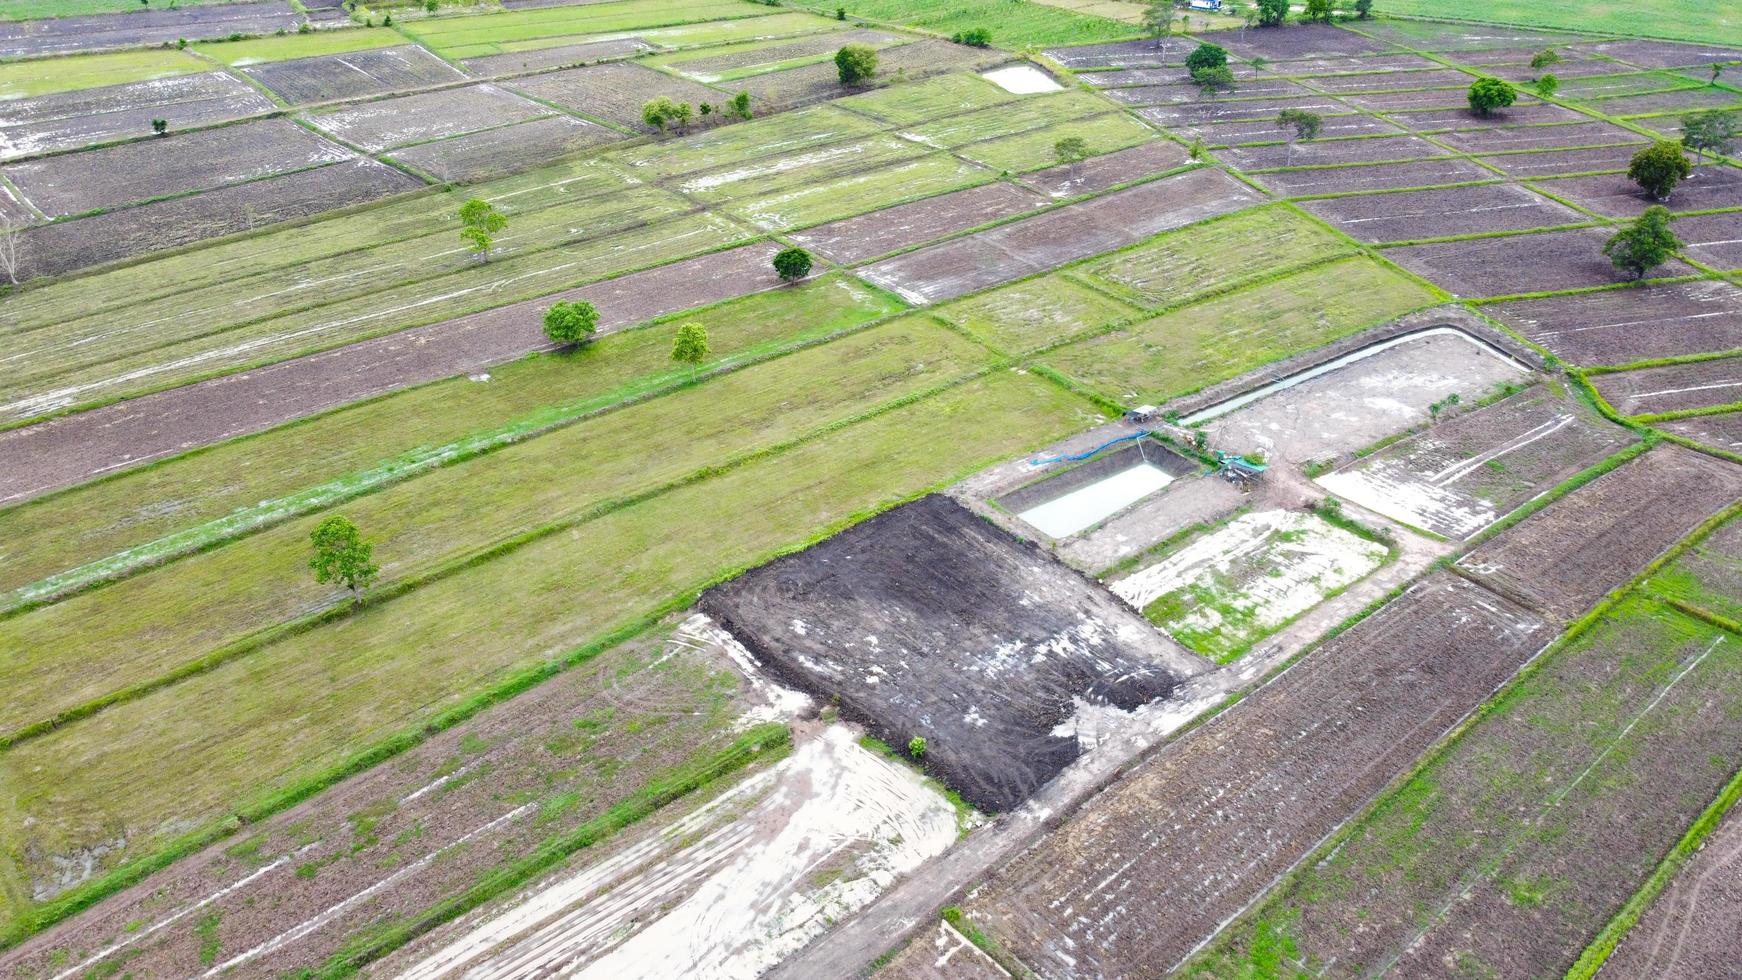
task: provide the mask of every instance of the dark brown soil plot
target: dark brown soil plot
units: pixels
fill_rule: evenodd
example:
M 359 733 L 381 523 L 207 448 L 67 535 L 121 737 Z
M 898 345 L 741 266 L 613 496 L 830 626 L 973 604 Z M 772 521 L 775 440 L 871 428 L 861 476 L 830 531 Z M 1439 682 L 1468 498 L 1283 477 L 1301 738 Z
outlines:
M 1505 151 L 1546 149 L 1566 147 L 1598 146 L 1639 143 L 1643 138 L 1638 134 L 1607 122 L 1579 122 L 1568 124 L 1510 127 L 1496 127 L 1487 125 L 1465 126 L 1461 124 L 1449 132 L 1439 134 L 1434 138 L 1458 149 L 1473 153 L 1493 153 Z
M 1447 156 L 1451 152 L 1412 134 L 1388 137 L 1301 141 L 1223 150 L 1216 155 L 1244 171 L 1301 166 L 1320 166 L 1428 159 Z M 1291 129 L 1277 128 L 1275 132 L 1279 138 L 1293 134 Z
M 1162 231 L 1235 210 L 1257 202 L 1258 195 L 1217 169 L 1204 168 L 1157 180 L 893 258 L 861 269 L 862 277 L 921 305 L 950 299 L 1134 243 Z
M 1507 302 L 1484 307 L 1484 311 L 1570 363 L 1587 367 L 1742 348 L 1742 289 L 1721 282 L 1700 281 Z
M 1198 86 L 1188 81 L 1108 89 L 1105 94 L 1114 101 L 1131 106 L 1170 105 L 1192 102 L 1236 102 L 1257 98 L 1310 98 L 1318 93 L 1293 81 L 1272 78 L 1237 83 L 1234 89 L 1225 93 L 1208 93 Z
M 443 182 L 469 182 L 512 173 L 540 165 L 560 157 L 623 138 L 622 134 L 607 127 L 566 116 L 553 116 L 545 118 L 418 145 L 393 152 L 392 158 L 433 176 Z
M 1188 157 L 1186 150 L 1173 142 L 1158 140 L 1134 147 L 1091 158 L 1076 166 L 1057 166 L 1025 175 L 1022 181 L 1054 197 L 1063 197 L 1104 191 L 1118 185 L 1168 171 L 1187 163 Z
M 0 57 L 69 53 L 75 51 L 153 45 L 180 39 L 197 40 L 225 37 L 234 33 L 269 34 L 281 29 L 295 30 L 301 18 L 283 0 L 268 0 L 256 3 L 230 3 L 182 8 L 168 6 L 118 13 L 0 23 Z
M 1742 61 L 1742 48 L 1725 47 L 1638 39 L 1605 42 L 1584 46 L 1590 52 L 1622 60 L 1643 68 L 1698 67 L 1719 63 Z
M 1346 113 L 1351 111 L 1349 107 L 1328 96 L 1305 96 L 1292 98 L 1209 101 L 1202 101 L 1155 107 L 1143 110 L 1140 114 L 1151 121 L 1167 126 L 1187 127 L 1259 119 L 1272 123 L 1281 110 L 1292 108 L 1322 114 Z M 1132 90 L 1113 90 L 1112 94 Z
M 728 94 L 636 64 L 608 63 L 559 71 L 521 79 L 513 83 L 516 89 L 536 98 L 596 119 L 603 119 L 651 132 L 641 119 L 642 106 L 649 100 L 661 96 L 698 106 L 702 102 L 723 104 L 731 98 Z
M 1472 76 L 1452 69 L 1435 69 L 1422 71 L 1401 71 L 1325 76 L 1308 76 L 1301 79 L 1309 86 L 1330 93 L 1376 93 L 1439 88 L 1449 86 L 1467 88 Z M 1284 65 L 1282 70 L 1290 70 L 1292 65 Z
M 1394 51 L 1394 45 L 1330 26 L 1315 24 L 1301 24 L 1279 29 L 1232 31 L 1217 35 L 1217 41 L 1229 51 L 1245 59 L 1262 57 L 1270 61 L 1329 56 L 1356 56 Z
M 285 119 L 268 119 L 17 163 L 0 170 L 37 208 L 49 216 L 76 214 L 156 197 L 237 184 L 281 173 L 352 159 L 353 153 Z
M 1486 117 L 1477 116 L 1466 105 L 1460 108 L 1431 109 L 1393 113 L 1391 118 L 1410 129 L 1420 132 L 1429 132 L 1447 129 L 1533 125 L 1562 122 L 1584 122 L 1588 117 L 1560 106 L 1538 102 L 1530 104 L 1520 104 L 1497 111 Z
M 58 223 L 27 230 L 21 250 L 30 275 L 52 275 L 348 206 L 427 185 L 404 173 L 365 157 L 350 161 Z
M 1742 109 L 1742 95 L 1715 87 L 1696 87 L 1677 91 L 1591 100 L 1585 103 L 1594 110 L 1615 117 L 1649 114 L 1678 113 L 1710 109 Z
M 482 874 L 590 821 L 685 761 L 722 748 L 737 678 L 680 648 L 661 669 L 646 667 L 662 651 L 659 642 L 643 642 L 562 674 L 395 759 L 362 773 L 275 817 L 196 854 L 8 953 L 19 969 L 46 976 L 65 966 L 96 966 L 100 952 L 121 943 L 106 961 L 137 976 L 191 977 L 250 952 L 257 954 L 232 967 L 236 976 L 280 976 L 319 966 L 347 942 L 400 916 L 411 917 L 473 885 Z
M 38 220 L 39 216 L 26 204 L 21 195 L 11 188 L 0 185 L 0 216 L 18 225 L 29 224 Z
M 1463 159 L 1442 159 L 1416 162 L 1279 171 L 1255 175 L 1253 179 L 1275 192 L 1287 196 L 1298 196 L 1436 186 L 1448 184 L 1498 180 L 1497 175 Z
M 611 40 L 581 43 L 521 52 L 513 52 L 468 59 L 461 63 L 474 75 L 491 76 L 563 67 L 576 67 L 586 64 L 632 57 L 655 50 L 654 46 L 635 38 L 622 38 Z
M 1500 169 L 1510 176 L 1521 178 L 1551 176 L 1602 171 L 1626 171 L 1632 157 L 1643 143 L 1617 146 L 1599 147 L 1576 150 L 1557 150 L 1486 156 L 1480 158 L 1483 162 Z
M 1401 53 L 1359 56 L 1335 56 L 1292 60 L 1266 66 L 1269 70 L 1292 77 L 1315 80 L 1335 74 L 1369 74 L 1392 71 L 1405 71 L 1415 69 L 1437 69 L 1442 67 L 1439 63 L 1415 54 Z
M 1075 573 L 1031 544 L 1020 542 L 946 496 L 932 495 L 872 519 L 795 555 L 777 560 L 705 593 L 699 605 L 747 645 L 783 682 L 839 704 L 844 717 L 860 721 L 889 745 L 906 746 L 910 737 L 925 737 L 924 764 L 975 806 L 998 813 L 1014 808 L 1081 754 L 1077 736 L 1053 733 L 1073 717 L 1076 699 L 1129 711 L 1171 694 L 1182 680 L 1203 670 L 1206 663 L 1180 650 L 1106 590 Z
M 791 236 L 796 242 L 835 261 L 849 265 L 1037 208 L 1047 203 L 1039 195 L 1009 183 L 997 182 L 876 211 L 812 228 Z
M 1530 54 L 1521 54 L 1505 64 L 1481 66 L 1481 71 L 1513 82 L 1524 83 L 1533 81 L 1548 71 L 1561 80 L 1575 78 L 1605 75 L 1624 70 L 1628 67 L 1617 62 L 1597 59 L 1584 59 L 1565 57 L 1548 69 L 1529 67 Z
M 1638 415 L 1697 409 L 1742 402 L 1742 356 L 1656 367 L 1596 376 L 1591 381 L 1615 409 L 1625 415 Z
M 1044 54 L 1068 69 L 1096 68 L 1123 68 L 1182 64 L 1190 49 L 1184 44 L 1163 46 L 1153 39 L 1077 46 L 1048 49 Z
M 1420 110 L 1436 110 L 1451 109 L 1468 111 L 1467 91 L 1468 85 L 1454 88 L 1437 88 L 1418 91 L 1401 91 L 1361 94 L 1347 94 L 1340 96 L 1343 100 L 1364 110 L 1379 112 L 1410 112 Z M 1525 96 L 1520 96 L 1514 106 L 1506 111 L 1520 111 L 1538 101 Z
M 720 87 L 732 92 L 749 91 L 754 99 L 782 110 L 838 97 L 850 93 L 840 85 L 838 70 L 832 60 L 720 83 Z M 926 40 L 881 50 L 878 54 L 879 76 L 897 76 L 912 80 L 951 70 L 986 67 L 1006 59 L 1003 54 L 934 40 Z
M 1168 971 L 1343 822 L 1552 637 L 1547 627 L 1529 612 L 1442 571 L 1300 661 L 1244 700 L 1145 761 L 998 875 L 971 900 L 968 913 L 1025 963 L 1045 976 L 1149 976 Z
M 1497 184 L 1480 186 L 1349 197 L 1307 202 L 1303 206 L 1362 242 L 1377 243 L 1485 232 L 1516 231 L 1583 222 L 1586 217 L 1515 184 Z
M 1259 143 L 1273 143 L 1282 141 L 1284 134 L 1277 126 L 1273 114 L 1271 117 L 1230 123 L 1218 123 L 1185 127 L 1186 133 L 1201 137 L 1209 146 L 1220 146 Z M 1372 116 L 1354 114 L 1324 117 L 1319 139 L 1326 140 L 1337 138 L 1396 134 L 1404 132 L 1401 128 Z M 1138 114 L 1155 121 L 1150 115 L 1151 110 L 1142 110 Z
M 1461 297 L 1487 297 L 1605 285 L 1626 281 L 1626 275 L 1617 271 L 1601 250 L 1611 233 L 1603 229 L 1580 229 L 1525 235 L 1403 247 L 1387 251 L 1387 257 Z M 1683 263 L 1673 260 L 1653 271 L 1653 276 L 1666 277 L 1685 275 L 1693 270 Z
M 1084 71 L 1077 76 L 1079 80 L 1095 88 L 1108 88 L 1157 85 L 1191 84 L 1189 74 L 1177 57 L 1166 66 L 1136 68 L 1101 71 Z M 1228 67 L 1236 79 L 1273 80 L 1277 78 L 1267 70 L 1238 62 L 1229 62 Z M 1177 50 L 1182 54 L 1186 53 L 1189 46 L 1177 45 Z
M 1730 213 L 1684 217 L 1673 222 L 1673 231 L 1686 245 L 1684 252 L 1696 260 L 1719 269 L 1730 270 L 1742 269 L 1742 214 Z
M 21 465 L 0 468 L 0 502 L 11 502 L 84 481 L 95 475 L 253 432 L 398 388 L 477 371 L 548 346 L 541 332 L 541 317 L 553 300 L 584 298 L 598 306 L 604 331 L 633 325 L 654 317 L 757 292 L 780 284 L 770 265 L 776 246 L 762 243 L 694 258 L 573 290 L 149 395 L 0 434 L 0 457 L 19 460 Z
M 373 152 L 420 142 L 460 135 L 510 123 L 524 121 L 553 114 L 553 110 L 491 85 L 478 85 L 380 100 L 308 116 L 310 122 L 328 133 Z
M 410 90 L 464 79 L 459 71 L 415 44 L 246 66 L 239 69 L 292 105 L 361 97 Z
M 119 139 L 150 136 L 152 119 L 165 118 L 172 132 L 190 126 L 247 117 L 273 110 L 273 102 L 240 80 L 222 72 L 204 73 L 0 102 L 0 159 L 73 148 Z
M 1528 605 L 1550 619 L 1565 622 L 1583 614 L 1605 594 L 1623 584 L 1700 523 L 1742 495 L 1742 468 L 1680 447 L 1664 445 L 1583 486 L 1476 549 L 1459 562 L 1465 573 Z
M 1733 452 L 1742 452 L 1742 412 L 1736 412 L 1704 416 L 1699 416 L 1657 424 L 1657 427 L 1713 447 Z
M 1706 980 L 1727 975 L 1736 968 L 1736 937 L 1742 934 L 1742 810 L 1733 807 L 1693 860 L 1685 865 L 1616 949 L 1604 966 L 1603 975 L 1619 977 L 1651 977 L 1657 980 Z
M 1718 165 L 1710 165 L 1699 169 L 1695 176 L 1678 184 L 1668 201 L 1660 202 L 1644 192 L 1624 173 L 1547 180 L 1540 182 L 1543 189 L 1597 213 L 1617 217 L 1630 217 L 1640 214 L 1648 207 L 1659 203 L 1675 212 L 1742 207 L 1742 169 Z M 1742 228 L 1742 216 L 1731 215 L 1730 220 Z

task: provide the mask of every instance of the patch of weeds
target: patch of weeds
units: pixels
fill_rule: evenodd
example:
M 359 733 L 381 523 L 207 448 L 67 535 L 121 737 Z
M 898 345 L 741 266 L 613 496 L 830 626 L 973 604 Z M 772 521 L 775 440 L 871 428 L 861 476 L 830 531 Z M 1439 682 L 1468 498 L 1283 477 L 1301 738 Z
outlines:
M 1336 458 L 1319 460 L 1308 460 L 1302 467 L 1303 475 L 1310 479 L 1314 479 L 1334 469 L 1336 465 Z
M 221 940 L 218 933 L 221 918 L 219 913 L 214 911 L 202 918 L 195 926 L 194 932 L 199 942 L 198 954 L 201 964 L 209 966 L 215 963 L 221 948 Z
M 390 798 L 377 802 L 347 817 L 352 827 L 353 840 L 350 852 L 354 854 L 378 842 L 375 830 L 380 821 L 397 810 L 397 802 Z
M 547 823 L 559 819 L 583 800 L 583 794 L 578 791 L 572 791 L 554 796 L 548 799 L 541 805 L 538 813 L 535 818 L 535 823 Z
M 393 838 L 392 846 L 396 848 L 420 839 L 424 836 L 424 826 L 420 818 Z
M 267 840 L 268 836 L 264 831 L 253 835 L 226 848 L 224 852 L 228 857 L 241 862 L 257 865 L 264 862 L 264 858 L 261 852 Z
M 479 754 L 489 749 L 489 742 L 485 739 L 473 732 L 468 732 L 461 736 L 458 747 L 461 752 L 467 754 Z
M 337 861 L 341 855 L 336 852 L 323 857 L 299 864 L 296 868 L 294 873 L 297 878 L 305 880 L 314 880 L 318 875 L 321 869 Z

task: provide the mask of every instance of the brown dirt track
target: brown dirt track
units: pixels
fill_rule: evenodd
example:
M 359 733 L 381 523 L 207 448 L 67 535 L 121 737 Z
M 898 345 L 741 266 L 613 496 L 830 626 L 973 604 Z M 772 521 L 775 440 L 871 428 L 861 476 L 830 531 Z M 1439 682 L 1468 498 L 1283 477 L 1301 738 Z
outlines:
M 1677 875 L 1628 934 L 1598 974 L 1604 978 L 1654 977 L 1658 980 L 1703 980 L 1727 975 L 1736 968 L 1736 937 L 1742 934 L 1742 810 L 1732 809 L 1718 829 L 1706 840 L 1700 852 Z
M 124 467 L 252 432 L 398 388 L 475 371 L 547 346 L 540 329 L 542 313 L 554 299 L 588 298 L 600 308 L 602 330 L 630 325 L 656 316 L 777 286 L 769 265 L 775 246 L 756 244 L 687 260 L 537 300 L 516 304 L 138 398 L 0 434 L 0 455 L 27 462 L 0 470 L 0 504 L 17 501 Z
M 1458 562 L 1464 573 L 1558 621 L 1567 622 L 1584 613 L 1605 594 L 1623 584 L 1700 523 L 1742 495 L 1742 468 L 1680 447 L 1666 446 L 1652 450 L 1567 495 L 1471 552 Z
M 1233 707 L 1140 764 L 983 887 L 968 903 L 969 916 L 1042 976 L 1154 976 L 1170 969 L 1306 854 L 1548 641 L 1551 632 L 1530 613 L 1449 574 L 1438 573 L 1291 667 Z
M 1438 190 L 1409 191 L 1392 194 L 1336 198 L 1306 202 L 1302 206 L 1358 240 L 1373 243 L 1483 232 L 1520 231 L 1555 225 L 1574 224 L 1586 219 L 1578 213 L 1515 184 L 1495 184 Z
M 794 241 L 839 263 L 852 264 L 1037 208 L 1047 202 L 1032 192 L 1006 182 L 994 182 L 818 226 L 791 235 Z
M 1597 389 L 1622 415 L 1642 415 L 1705 408 L 1742 402 L 1742 356 L 1646 368 L 1630 371 L 1600 375 L 1591 380 Z
M 1702 281 L 1505 302 L 1484 307 L 1484 311 L 1570 363 L 1585 367 L 1620 364 L 1646 359 L 1742 348 L 1742 289 L 1722 282 Z

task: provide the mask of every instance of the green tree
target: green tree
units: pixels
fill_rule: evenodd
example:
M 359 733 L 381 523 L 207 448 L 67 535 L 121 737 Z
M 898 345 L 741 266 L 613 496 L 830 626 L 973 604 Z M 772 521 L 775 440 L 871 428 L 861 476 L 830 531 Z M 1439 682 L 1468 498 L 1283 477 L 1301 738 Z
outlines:
M 752 112 L 750 102 L 750 95 L 746 89 L 737 93 L 729 103 L 732 112 L 744 121 L 752 118 Z
M 1676 185 L 1692 172 L 1692 165 L 1683 153 L 1679 143 L 1671 141 L 1659 141 L 1640 150 L 1632 157 L 1627 176 L 1658 201 L 1667 201 Z
M 1539 69 L 1562 62 L 1562 58 L 1553 48 L 1546 48 L 1532 56 L 1529 63 L 1531 68 Z
M 164 135 L 167 131 L 169 125 L 167 120 L 162 118 L 156 118 L 151 121 L 151 126 L 154 133 L 158 135 Z
M 1367 20 L 1371 18 L 1373 0 L 1355 0 L 1354 7 L 1358 19 L 1363 20 Z
M 372 562 L 372 544 L 363 541 L 356 526 L 348 519 L 340 515 L 333 515 L 323 520 L 310 535 L 313 551 L 309 564 L 318 583 L 338 582 L 351 590 L 354 601 L 360 601 L 361 595 L 378 574 L 379 567 Z
M 855 87 L 867 83 L 876 76 L 878 64 L 877 53 L 871 46 L 863 44 L 848 44 L 837 51 L 834 60 L 837 68 L 840 84 L 846 87 Z
M 1216 91 L 1231 91 L 1235 86 L 1235 79 L 1232 71 L 1227 65 L 1217 67 L 1201 69 L 1192 72 L 1192 80 L 1207 92 Z
M 678 108 L 677 103 L 665 96 L 658 96 L 644 103 L 642 111 L 642 118 L 644 123 L 657 129 L 663 131 L 667 123 L 675 119 Z
M 1289 9 L 1289 0 L 1257 0 L 1257 16 L 1259 26 L 1269 27 L 1282 25 L 1287 17 Z
M 1275 123 L 1280 128 L 1294 130 L 1287 143 L 1286 164 L 1292 166 L 1292 153 L 1297 141 L 1309 141 L 1317 137 L 1322 127 L 1322 118 L 1319 114 L 1304 110 L 1290 108 L 1282 110 L 1276 118 Z
M 1225 67 L 1228 61 L 1228 56 L 1226 50 L 1218 45 L 1207 43 L 1202 43 L 1187 57 L 1185 65 L 1194 78 L 1200 70 Z
M 1617 270 L 1631 273 L 1633 279 L 1640 279 L 1649 271 L 1666 262 L 1682 244 L 1670 230 L 1670 212 L 1662 206 L 1653 204 L 1634 223 L 1618 232 L 1607 241 L 1603 250 Z
M 1158 47 L 1162 45 L 1162 40 L 1172 34 L 1173 26 L 1177 19 L 1177 12 L 1171 0 L 1154 0 L 1145 9 L 1142 19 L 1143 26 L 1147 34 L 1157 42 Z
M 776 254 L 773 260 L 773 267 L 782 280 L 788 282 L 795 282 L 804 278 L 810 273 L 812 266 L 812 257 L 806 250 L 796 247 L 787 247 Z
M 1540 97 L 1545 98 L 1553 96 L 1558 88 L 1558 79 L 1553 73 L 1545 73 L 1535 81 L 1534 86 L 1535 91 Z
M 680 326 L 676 335 L 671 356 L 674 361 L 690 365 L 692 378 L 696 368 L 705 361 L 710 352 L 706 330 L 697 322 L 688 322 Z
M 1742 114 L 1734 111 L 1714 110 L 1684 115 L 1681 119 L 1683 134 L 1681 144 L 1696 154 L 1696 165 L 1703 164 L 1705 154 L 1726 155 L 1733 153 L 1737 139 L 1742 137 Z
M 981 48 L 986 48 L 990 47 L 991 31 L 983 27 L 978 27 L 959 32 L 952 36 L 952 42 L 959 44 Z
M 471 251 L 481 259 L 486 261 L 493 244 L 493 237 L 507 226 L 507 219 L 488 202 L 478 198 L 472 198 L 461 206 L 458 213 L 462 225 L 461 236 Z
M 1516 93 L 1512 86 L 1499 78 L 1485 77 L 1476 80 L 1470 87 L 1467 97 L 1468 103 L 1472 111 L 1479 116 L 1488 117 L 1496 110 L 1512 105 L 1516 98 Z
M 1073 136 L 1059 139 L 1054 145 L 1055 157 L 1060 165 L 1069 166 L 1071 178 L 1075 178 L 1079 164 L 1089 156 L 1089 150 L 1087 142 L 1082 137 Z
M 1332 19 L 1332 0 L 1306 0 L 1301 18 L 1303 22 L 1316 22 L 1330 24 Z
M 599 314 L 595 306 L 586 300 L 556 302 L 544 313 L 543 326 L 545 335 L 551 342 L 566 346 L 575 346 L 591 338 L 596 332 Z

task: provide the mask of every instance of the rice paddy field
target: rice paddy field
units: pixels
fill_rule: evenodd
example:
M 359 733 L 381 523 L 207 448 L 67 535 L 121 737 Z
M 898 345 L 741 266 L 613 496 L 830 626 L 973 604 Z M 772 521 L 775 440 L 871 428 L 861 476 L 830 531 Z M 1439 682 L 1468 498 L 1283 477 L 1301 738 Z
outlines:
M 1685 245 L 1635 280 L 1601 247 L 1650 202 L 1625 176 L 1632 154 L 1696 110 L 1742 106 L 1742 92 L 1705 66 L 1742 62 L 1742 38 L 1716 6 L 1516 11 L 1474 4 L 1439 22 L 1401 0 L 1369 19 L 1202 32 L 1228 49 L 1233 90 L 1202 94 L 1181 67 L 1199 37 L 1142 38 L 1140 5 L 1111 1 L 532 0 L 359 11 L 283 2 L 127 7 L 100 0 L 30 0 L 0 15 L 0 691 L 0 979 L 126 975 L 677 976 L 1579 976 L 1644 959 L 1691 977 L 1742 910 L 1698 849 L 1742 797 L 1741 457 L 1734 439 L 1742 306 L 1724 232 L 1742 218 L 1742 160 L 1712 156 L 1668 198 Z M 367 546 L 357 587 L 314 574 L 315 547 L 342 517 Z M 1464 90 L 1484 75 L 1521 87 L 1514 107 L 1477 117 Z M 594 330 L 572 344 L 545 333 L 556 303 L 590 304 Z M 834 52 L 867 43 L 883 67 L 858 85 L 838 82 Z M 1557 95 L 1534 95 L 1530 58 L 1552 46 L 1565 73 Z M 661 93 L 691 106 L 688 119 L 648 123 L 642 106 Z M 1322 114 L 1315 137 L 1282 125 L 1285 108 Z M 502 219 L 462 236 L 468 200 Z M 795 246 L 810 264 L 777 272 L 774 255 Z

